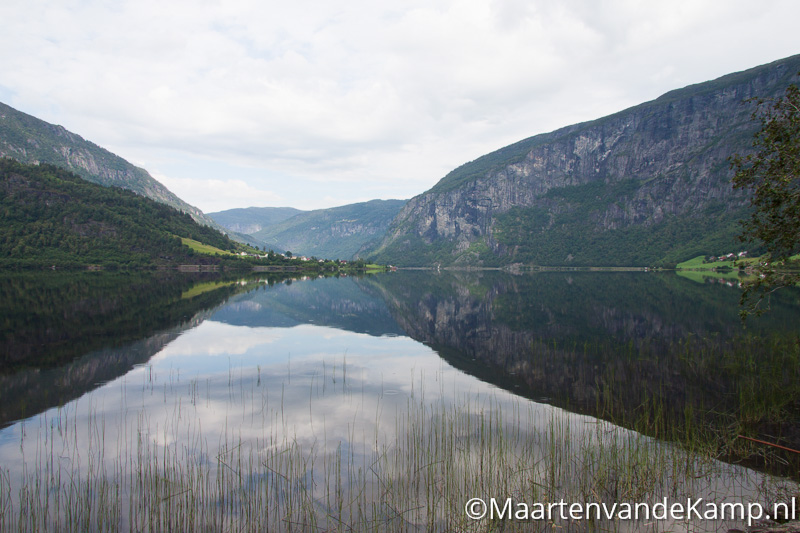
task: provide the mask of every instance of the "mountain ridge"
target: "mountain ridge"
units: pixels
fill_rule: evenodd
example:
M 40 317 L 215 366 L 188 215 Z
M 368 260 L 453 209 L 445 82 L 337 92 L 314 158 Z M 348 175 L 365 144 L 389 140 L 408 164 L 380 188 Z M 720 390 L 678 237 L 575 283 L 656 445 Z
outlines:
M 604 266 L 672 264 L 702 253 L 720 253 L 738 245 L 738 220 L 747 213 L 748 195 L 731 187 L 730 154 L 749 151 L 757 124 L 750 119 L 756 105 L 752 98 L 779 97 L 800 70 L 800 55 L 792 57 L 665 93 L 658 98 L 595 120 L 576 124 L 518 141 L 454 169 L 427 191 L 411 199 L 392 222 L 383 240 L 364 254 L 368 258 L 404 266 L 418 266 L 433 263 L 472 266 L 498 266 L 518 263 L 563 266 Z
M 240 251 L 240 245 L 215 229 L 198 223 L 188 214 L 129 190 L 96 184 L 60 167 L 46 163 L 24 164 L 10 158 L 0 158 L 0 267 L 84 267 L 91 265 L 114 267 L 148 267 L 186 263 L 190 257 L 193 264 L 218 263 L 220 259 L 196 253 L 182 242 L 182 237 L 228 252 Z
M 256 226 L 265 223 L 260 229 L 246 235 L 256 244 L 279 252 L 289 251 L 297 255 L 344 259 L 348 260 L 355 257 L 369 243 L 382 237 L 391 221 L 404 204 L 406 200 L 371 200 L 331 208 L 302 211 L 272 223 L 266 223 L 268 217 L 284 217 L 292 208 L 257 208 L 235 209 L 209 214 L 221 224 L 231 229 L 235 223 Z
M 198 208 L 185 202 L 155 179 L 145 170 L 130 163 L 121 157 L 76 134 L 59 125 L 54 125 L 0 102 L 0 157 L 9 157 L 23 163 L 46 163 L 55 165 L 75 173 L 86 180 L 107 187 L 114 186 L 129 190 L 189 214 L 199 223 L 221 229 L 215 222 Z
M 236 208 L 215 212 L 207 213 L 208 216 L 227 229 L 234 232 L 245 235 L 250 235 L 259 231 L 265 227 L 279 223 L 305 211 L 291 207 L 249 207 L 245 208 Z

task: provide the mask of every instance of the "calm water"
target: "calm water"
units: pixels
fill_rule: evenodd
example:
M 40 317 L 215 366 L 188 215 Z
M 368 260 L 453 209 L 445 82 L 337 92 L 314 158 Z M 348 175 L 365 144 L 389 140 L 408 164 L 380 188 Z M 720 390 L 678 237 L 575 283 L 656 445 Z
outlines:
M 415 530 L 481 527 L 481 522 L 461 521 L 467 495 L 556 500 L 555 493 L 536 493 L 548 475 L 564 495 L 586 501 L 595 496 L 615 501 L 634 498 L 632 493 L 597 494 L 575 481 L 608 460 L 594 456 L 614 443 L 641 462 L 656 461 L 652 484 L 640 497 L 654 499 L 684 495 L 734 501 L 765 499 L 767 475 L 739 466 L 701 463 L 660 439 L 667 427 L 690 431 L 695 424 L 752 420 L 738 430 L 782 435 L 784 443 L 800 447 L 796 405 L 770 405 L 767 391 L 799 377 L 772 371 L 773 382 L 746 370 L 752 354 L 743 335 L 738 315 L 738 289 L 726 280 L 689 280 L 673 274 L 554 272 L 513 276 L 495 272 L 403 272 L 369 277 L 221 279 L 212 275 L 165 274 L 9 276 L 0 282 L 3 344 L 0 388 L 0 526 L 15 530 L 19 523 L 90 529 L 169 529 L 172 518 L 201 530 L 213 523 L 244 530 L 257 524 L 288 530 L 340 527 Z M 514 471 L 515 487 L 466 483 L 477 476 L 473 465 L 452 466 L 420 483 L 408 480 L 446 460 L 423 458 L 436 435 L 456 451 L 485 450 L 484 424 L 498 435 L 511 431 L 520 443 L 533 443 L 525 456 L 534 475 Z M 750 339 L 796 339 L 800 317 L 797 294 L 787 292 L 774 299 L 769 317 L 748 323 Z M 754 402 L 782 411 L 779 428 L 740 415 Z M 649 523 L 653 530 L 715 530 L 720 524 Z M 677 491 L 676 463 L 692 464 L 691 486 Z M 511 436 L 490 453 L 522 457 Z M 608 529 L 641 530 L 641 522 L 608 525 Z M 91 511 L 70 514 L 75 500 L 84 502 Z M 268 493 L 265 499 L 250 500 L 253 491 Z M 570 465 L 555 472 L 554 458 Z M 458 478 L 460 489 L 450 487 L 448 477 Z M 642 422 L 660 416 L 661 425 Z

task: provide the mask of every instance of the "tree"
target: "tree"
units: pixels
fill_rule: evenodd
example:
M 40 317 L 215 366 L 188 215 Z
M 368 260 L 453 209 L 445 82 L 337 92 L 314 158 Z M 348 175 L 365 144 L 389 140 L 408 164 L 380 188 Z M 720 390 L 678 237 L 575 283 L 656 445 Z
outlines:
M 756 279 L 745 284 L 741 300 L 743 318 L 752 313 L 761 315 L 769 306 L 769 297 L 775 290 L 800 283 L 800 273 L 787 268 L 787 261 L 800 251 L 800 89 L 795 85 L 790 85 L 782 98 L 775 100 L 757 100 L 758 106 L 752 117 L 761 121 L 761 129 L 755 134 L 753 145 L 755 152 L 745 157 L 736 154 L 732 159 L 732 166 L 736 171 L 733 182 L 735 188 L 746 189 L 752 193 L 751 204 L 754 208 L 751 218 L 743 222 L 742 241 L 761 241 L 767 249 L 766 258 L 753 268 Z M 761 306 L 766 298 L 766 308 Z

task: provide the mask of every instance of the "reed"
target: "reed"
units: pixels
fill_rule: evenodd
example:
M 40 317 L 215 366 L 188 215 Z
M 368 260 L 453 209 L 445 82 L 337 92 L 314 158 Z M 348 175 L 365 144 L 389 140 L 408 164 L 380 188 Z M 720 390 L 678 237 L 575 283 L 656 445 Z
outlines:
M 0 467 L 0 531 L 518 531 L 593 530 L 602 531 L 673 531 L 675 523 L 595 520 L 574 524 L 533 520 L 470 520 L 463 510 L 471 497 L 510 499 L 515 505 L 556 502 L 636 503 L 695 497 L 717 500 L 776 501 L 798 490 L 794 483 L 716 461 L 702 446 L 687 450 L 606 422 L 520 399 L 499 391 L 488 393 L 430 391 L 420 377 L 404 401 L 388 402 L 389 391 L 382 390 L 375 405 L 364 392 L 367 387 L 343 360 L 303 379 L 296 372 L 279 395 L 266 389 L 267 369 L 232 372 L 218 379 L 224 390 L 196 378 L 187 382 L 174 375 L 162 380 L 151 371 L 143 372 L 142 393 L 163 399 L 159 412 L 151 407 L 133 408 L 127 394 L 120 396 L 122 416 L 107 420 L 98 404 L 89 403 L 84 412 L 70 404 L 19 426 L 20 462 Z M 346 428 L 334 427 L 316 408 L 339 401 L 357 406 Z M 298 425 L 284 395 L 289 388 L 307 387 L 308 424 Z M 229 397 L 231 408 L 218 424 L 201 415 L 221 395 Z

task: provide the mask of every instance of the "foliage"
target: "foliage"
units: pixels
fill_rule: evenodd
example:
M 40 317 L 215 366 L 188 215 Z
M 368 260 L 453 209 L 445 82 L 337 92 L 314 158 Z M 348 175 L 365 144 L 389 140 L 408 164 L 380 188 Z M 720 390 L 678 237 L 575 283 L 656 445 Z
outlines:
M 181 236 L 224 250 L 233 251 L 241 246 L 216 230 L 196 223 L 189 214 L 122 189 L 99 186 L 54 165 L 27 165 L 8 159 L 1 159 L 0 166 L 0 267 L 52 266 L 67 267 L 102 265 L 106 267 L 136 267 L 181 262 L 204 263 L 213 262 L 212 258 L 196 254 L 180 241 Z
M 449 263 L 452 259 L 452 254 L 455 248 L 454 242 L 446 241 L 437 242 L 433 245 L 422 237 L 413 233 L 407 233 L 399 243 L 394 243 L 389 247 L 381 249 L 367 256 L 370 261 L 402 266 L 428 266 L 440 263 Z
M 753 312 L 760 313 L 764 311 L 761 304 L 773 291 L 800 282 L 800 273 L 787 271 L 783 267 L 786 261 L 800 250 L 800 89 L 795 85 L 790 85 L 782 98 L 775 100 L 759 100 L 757 109 L 752 118 L 761 121 L 761 128 L 756 134 L 753 141 L 755 152 L 744 157 L 737 155 L 732 158 L 732 166 L 736 171 L 733 183 L 736 188 L 746 189 L 752 192 L 751 203 L 755 209 L 749 219 L 743 222 L 742 241 L 756 240 L 765 244 L 768 258 L 755 267 L 757 275 L 755 280 L 747 284 L 742 296 L 743 316 Z
M 691 217 L 669 216 L 653 225 L 635 224 L 602 231 L 587 229 L 587 221 L 596 220 L 608 209 L 611 202 L 635 194 L 634 180 L 626 180 L 616 184 L 592 183 L 548 191 L 547 197 L 554 203 L 555 209 L 540 207 L 516 207 L 495 217 L 495 237 L 509 252 L 508 261 L 550 266 L 672 266 L 688 258 L 705 253 L 726 253 L 736 250 L 736 222 L 741 212 L 717 212 L 713 205 Z
M 212 220 L 176 196 L 157 181 L 145 170 L 59 126 L 53 125 L 0 103 L 0 156 L 11 157 L 23 163 L 37 164 L 46 163 L 54 165 L 75 173 L 88 181 L 109 187 L 120 187 L 189 213 L 197 220 L 214 225 Z

